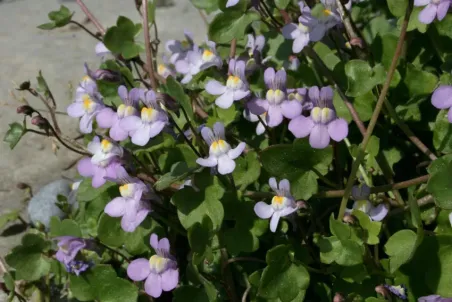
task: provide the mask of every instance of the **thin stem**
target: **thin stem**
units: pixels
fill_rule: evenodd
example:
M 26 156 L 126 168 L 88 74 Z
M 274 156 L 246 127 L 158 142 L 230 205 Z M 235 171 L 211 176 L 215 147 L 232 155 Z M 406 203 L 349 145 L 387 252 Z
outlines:
M 312 168 L 312 170 L 319 178 L 321 180 L 326 184 L 331 187 L 339 190 L 340 186 L 331 181 L 320 173 L 319 171 L 314 168 Z
M 143 78 L 139 70 L 136 62 L 134 61 L 132 61 L 132 65 L 133 65 L 138 76 L 141 83 L 142 82 L 146 87 L 146 88 L 150 88 L 151 87 Z
M 367 186 L 371 187 L 372 186 L 372 182 L 369 178 L 365 170 L 364 171 L 364 167 L 360 164 L 359 169 L 362 176 Z M 350 156 L 354 159 L 352 160 L 356 160 L 356 159 L 351 153 L 351 149 L 350 151 L 351 144 L 347 137 L 346 139 L 345 137 L 344 141 L 349 150 Z
M 260 115 L 257 115 L 258 118 L 261 124 L 264 126 L 265 130 L 267 133 L 269 137 L 270 140 L 272 136 L 271 131 L 267 124 L 264 121 Z
M 64 146 L 68 149 L 79 154 L 81 154 L 87 156 L 91 156 L 91 154 L 86 152 L 82 151 L 76 149 L 71 146 L 70 146 L 65 142 L 64 141 L 50 124 L 51 123 L 47 123 L 49 128 L 58 141 Z
M 102 41 L 102 39 L 98 37 L 95 33 L 92 32 L 83 25 L 80 23 L 76 21 L 72 20 L 68 22 L 74 24 L 78 26 L 94 38 L 98 40 L 98 41 Z
M 129 257 L 128 257 L 121 252 L 108 246 L 104 244 L 100 241 L 97 241 L 97 243 L 105 248 L 110 251 L 117 254 L 123 258 L 128 262 L 130 262 L 130 261 Z
M 171 116 L 169 115 L 170 118 L 173 124 L 176 128 L 187 143 L 193 151 L 198 157 L 202 157 L 202 156 L 199 151 L 195 148 L 191 141 L 186 137 L 183 131 L 177 124 Z
M 237 43 L 237 39 L 233 39 L 231 42 L 231 46 L 229 55 L 230 59 L 231 59 L 235 58 L 236 50 Z
M 47 108 L 54 126 L 57 133 L 60 134 L 61 132 L 55 113 L 55 109 L 53 105 L 52 107 L 47 100 L 39 93 L 35 90 L 31 88 L 27 90 L 33 95 L 38 97 L 44 104 Z M 55 103 L 52 96 L 53 103 Z M 50 93 L 49 91 L 49 95 L 51 95 Z
M 147 70 L 150 80 L 151 87 L 156 91 L 157 91 L 158 85 L 155 77 L 153 63 L 153 56 L 151 46 L 149 30 L 148 13 L 148 1 L 146 0 L 142 2 L 143 12 L 143 18 L 144 38 L 145 42 L 146 58 L 146 65 Z
M 230 178 L 231 185 L 233 189 L 233 191 L 237 192 L 236 191 L 237 189 L 234 178 L 232 174 L 233 173 L 229 174 L 228 175 L 229 180 Z
M 227 291 L 229 295 L 229 300 L 233 302 L 237 302 L 238 300 L 236 294 L 234 279 L 233 278 L 232 273 L 228 268 L 228 264 L 232 263 L 233 262 L 228 262 L 232 259 L 228 259 L 228 254 L 225 248 L 221 248 L 220 251 L 222 263 L 222 274 L 228 289 Z
M 347 203 L 360 162 L 363 160 L 366 148 L 377 122 L 380 113 L 393 76 L 395 72 L 405 39 L 408 24 L 412 9 L 412 3 L 410 0 L 405 16 L 399 39 L 387 76 L 373 113 L 365 135 L 361 144 L 358 149 L 358 155 L 352 166 L 352 170 L 348 179 L 344 194 L 341 203 L 338 216 L 338 220 L 342 220 L 344 216 Z
M 199 15 L 200 13 L 201 18 L 203 21 L 206 27 L 210 26 L 209 25 L 209 23 L 206 16 L 202 10 L 200 9 L 198 9 Z
M 85 14 L 95 26 L 102 35 L 105 35 L 105 31 L 106 32 L 102 25 L 100 23 L 89 10 L 83 2 L 82 0 L 76 0 L 77 3 Z
M 48 134 L 44 132 L 31 129 L 28 129 L 28 127 L 25 131 L 25 133 L 29 132 L 45 136 L 48 136 Z

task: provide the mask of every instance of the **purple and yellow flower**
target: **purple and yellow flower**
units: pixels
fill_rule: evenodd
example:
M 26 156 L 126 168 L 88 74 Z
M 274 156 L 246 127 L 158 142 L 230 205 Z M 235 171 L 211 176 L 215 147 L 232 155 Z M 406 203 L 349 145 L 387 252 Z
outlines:
M 225 129 L 223 124 L 217 121 L 213 126 L 213 132 L 209 127 L 205 127 L 201 129 L 201 134 L 203 138 L 210 147 L 209 150 L 209 158 L 199 158 L 195 161 L 200 165 L 206 167 L 217 167 L 219 173 L 223 175 L 231 173 L 234 171 L 236 165 L 234 160 L 244 151 L 246 144 L 243 142 L 239 143 L 239 144 L 236 148 L 232 149 L 230 145 L 225 141 Z
M 122 217 L 121 224 L 122 229 L 127 232 L 133 232 L 144 220 L 151 210 L 150 205 L 150 199 L 157 199 L 156 195 L 152 193 L 149 187 L 137 178 L 129 176 L 125 170 L 121 167 L 117 169 L 117 178 L 112 180 L 122 185 L 118 188 L 122 197 L 116 197 L 107 204 L 104 210 L 106 214 L 112 217 Z
M 288 96 L 288 100 L 290 101 L 295 100 L 301 104 L 302 106 L 302 110 L 311 111 L 314 106 L 311 100 L 309 99 L 308 94 L 308 89 L 306 88 L 296 88 L 292 89 L 287 89 Z
M 214 95 L 219 95 L 219 97 L 215 100 L 215 104 L 221 108 L 226 109 L 232 105 L 234 101 L 238 101 L 248 96 L 250 92 L 247 81 L 245 75 L 245 61 L 239 60 L 231 59 L 229 63 L 229 76 L 225 85 L 215 80 L 211 80 L 206 84 L 205 88 L 208 93 Z
M 418 17 L 419 21 L 425 24 L 429 24 L 433 22 L 436 17 L 440 22 L 445 17 L 448 11 L 451 4 L 451 0 L 415 0 L 414 3 L 415 6 L 427 6 L 419 13 Z
M 280 70 L 277 72 L 272 68 L 266 68 L 264 75 L 264 79 L 267 87 L 266 98 L 264 99 L 256 98 L 249 102 L 247 105 L 251 112 L 256 115 L 260 115 L 266 113 L 266 122 L 269 127 L 275 127 L 282 123 L 284 117 L 291 119 L 301 114 L 302 110 L 302 106 L 301 103 L 295 100 L 287 100 L 286 81 L 286 74 L 285 70 Z
M 452 86 L 444 85 L 440 85 L 434 92 L 431 98 L 432 105 L 437 108 L 440 109 L 448 109 L 448 119 L 451 124 L 452 122 Z
M 79 174 L 85 177 L 92 177 L 92 186 L 95 188 L 102 186 L 106 181 L 105 177 L 115 179 L 117 175 L 117 170 L 118 166 L 121 166 L 120 160 L 123 154 L 123 148 L 106 139 L 101 140 L 96 136 L 88 145 L 88 149 L 93 155 L 91 158 L 85 157 L 78 162 L 77 167 Z
M 181 41 L 177 40 L 170 40 L 166 42 L 165 47 L 167 51 L 171 53 L 170 59 L 169 60 L 172 64 L 176 64 L 176 62 L 180 60 L 184 60 L 187 58 L 188 52 L 194 50 L 195 44 L 194 42 L 192 33 L 184 29 L 184 33 L 186 40 Z
M 314 108 L 312 108 L 309 118 L 301 115 L 293 119 L 289 124 L 289 129 L 295 137 L 300 138 L 305 137 L 309 135 L 309 142 L 312 147 L 318 149 L 322 149 L 328 146 L 331 139 L 338 142 L 344 139 L 348 134 L 348 123 L 343 119 L 337 117 L 333 104 L 333 90 L 328 86 L 323 88 L 319 91 L 318 87 L 314 86 L 309 89 L 309 98 L 313 103 Z
M 292 50 L 295 54 L 301 52 L 304 47 L 310 42 L 315 42 L 321 40 L 324 36 L 329 26 L 330 25 L 312 16 L 309 7 L 302 2 L 299 2 L 300 8 L 302 14 L 298 20 L 298 24 L 292 23 L 287 24 L 282 28 L 282 33 L 285 38 L 294 40 Z
M 160 297 L 163 291 L 170 291 L 177 287 L 179 280 L 179 273 L 176 259 L 170 254 L 170 244 L 168 238 L 162 238 L 159 242 L 157 234 L 152 234 L 150 238 L 150 244 L 156 252 L 150 259 L 140 258 L 135 260 L 130 263 L 127 269 L 127 276 L 134 281 L 141 281 L 146 280 L 144 286 L 146 293 L 155 298 Z
M 213 66 L 221 67 L 223 63 L 221 58 L 216 51 L 216 44 L 211 41 L 207 41 L 207 49 L 200 48 L 195 45 L 193 50 L 189 51 L 187 55 L 187 58 L 183 60 L 179 60 L 175 63 L 176 71 L 184 75 L 184 77 L 181 81 L 182 85 L 190 82 L 194 75 L 198 74 L 201 71 Z
M 407 289 L 405 285 L 404 284 L 398 285 L 392 285 L 384 284 L 384 287 L 390 291 L 390 292 L 398 297 L 403 300 L 406 300 L 407 298 Z
M 81 132 L 86 134 L 92 132 L 92 125 L 94 117 L 105 107 L 102 101 L 102 97 L 98 92 L 96 83 L 89 76 L 85 76 L 76 91 L 75 101 L 67 108 L 67 112 L 69 116 L 78 118 L 81 117 L 79 127 Z
M 291 214 L 298 210 L 298 208 L 294 198 L 290 192 L 290 184 L 288 180 L 284 179 L 279 182 L 279 187 L 277 184 L 276 179 L 272 177 L 269 180 L 269 184 L 272 189 L 276 194 L 272 199 L 271 205 L 261 201 L 255 204 L 254 209 L 257 216 L 263 219 L 267 219 L 271 217 L 270 225 L 270 229 L 273 233 L 276 231 L 280 218 Z
M 163 55 L 162 59 L 163 63 L 160 63 L 157 68 L 157 71 L 160 76 L 166 79 L 168 76 L 172 76 L 174 77 L 176 76 L 176 72 L 172 66 L 171 65 L 167 57 Z
M 439 295 L 430 295 L 428 296 L 419 297 L 418 302 L 452 302 L 452 298 L 444 298 Z
M 346 214 L 350 215 L 351 214 L 353 210 L 358 210 L 363 212 L 368 215 L 371 220 L 374 221 L 381 221 L 385 218 L 388 213 L 389 209 L 388 208 L 385 204 L 380 204 L 376 206 L 373 206 L 371 202 L 367 200 L 358 200 L 354 202 L 352 209 L 346 209 Z
M 86 247 L 86 241 L 81 238 L 70 236 L 61 236 L 55 238 L 58 242 L 58 250 L 55 256 L 58 261 L 66 265 L 73 261 L 77 255 L 79 251 Z
M 83 272 L 84 272 L 90 268 L 93 264 L 92 262 L 88 262 L 81 260 L 72 260 L 72 261 L 66 264 L 65 265 L 66 271 L 69 273 L 73 273 L 77 276 L 78 276 Z
M 97 120 L 99 127 L 104 128 L 110 128 L 109 134 L 112 139 L 116 141 L 121 141 L 125 140 L 128 136 L 129 132 L 121 127 L 121 122 L 125 117 L 132 116 L 138 116 L 138 108 L 139 100 L 144 98 L 144 90 L 137 88 L 132 88 L 129 93 L 126 87 L 122 85 L 118 89 L 118 93 L 124 104 L 119 105 L 116 112 L 109 108 L 104 108 L 97 116 Z
M 149 140 L 159 134 L 168 122 L 168 116 L 160 107 L 157 102 L 156 96 L 154 90 L 149 90 L 145 95 L 143 102 L 146 106 L 141 109 L 141 116 L 132 115 L 123 118 L 120 123 L 120 127 L 129 133 L 132 142 L 136 145 L 143 146 L 147 144 Z

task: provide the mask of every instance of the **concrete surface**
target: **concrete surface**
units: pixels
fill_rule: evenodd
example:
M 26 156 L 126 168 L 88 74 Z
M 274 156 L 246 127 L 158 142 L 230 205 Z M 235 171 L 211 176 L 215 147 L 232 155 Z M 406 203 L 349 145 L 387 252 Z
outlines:
M 93 68 L 101 61 L 94 55 L 94 47 L 97 41 L 80 30 L 72 30 L 67 27 L 50 31 L 36 29 L 37 25 L 48 22 L 47 12 L 59 9 L 60 1 L 54 0 L 0 0 L 0 136 L 2 140 L 9 124 L 22 119 L 16 112 L 17 104 L 8 92 L 14 88 L 13 82 L 18 84 L 29 79 L 35 86 L 38 70 L 42 71 L 58 103 L 58 110 L 65 111 L 72 98 L 68 93 L 69 82 L 75 87 L 83 75 L 83 65 L 85 61 Z M 61 147 L 56 156 L 52 152 L 52 140 L 33 134 L 27 134 L 11 152 L 7 143 L 0 142 L 0 213 L 22 207 L 23 192 L 16 188 L 17 182 L 24 182 L 32 186 L 35 192 L 48 183 L 63 177 L 74 177 L 75 170 L 63 171 L 65 167 L 75 160 L 77 156 Z M 176 0 L 174 6 L 158 8 L 156 15 L 162 47 L 166 39 L 183 38 L 183 28 L 193 31 L 197 41 L 202 41 L 206 34 L 206 28 L 196 9 L 191 6 L 190 0 Z M 135 8 L 133 0 L 101 0 L 91 1 L 85 0 L 86 4 L 105 27 L 114 25 L 119 14 L 139 22 L 139 16 Z M 71 136 L 77 136 L 77 120 L 61 115 L 57 117 L 64 133 Z M 0 256 L 4 256 L 12 246 L 20 242 L 20 235 L 16 236 L 0 237 Z M 75 12 L 74 20 L 83 21 L 85 17 L 75 2 L 63 1 L 65 5 Z M 31 96 L 22 94 L 36 108 L 45 108 L 38 100 Z M 89 29 L 94 30 L 94 25 L 88 24 Z M 21 92 L 15 91 L 16 96 L 21 96 Z

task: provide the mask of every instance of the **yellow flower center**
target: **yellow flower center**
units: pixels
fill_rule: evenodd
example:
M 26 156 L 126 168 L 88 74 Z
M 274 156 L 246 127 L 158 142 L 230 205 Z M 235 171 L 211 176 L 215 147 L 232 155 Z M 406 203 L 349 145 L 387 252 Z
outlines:
M 273 202 L 280 205 L 284 202 L 284 197 L 282 196 L 276 196 L 273 198 Z
M 152 122 L 156 114 L 155 109 L 149 107 L 143 107 L 141 111 L 141 119 L 144 121 L 148 122 Z
M 230 88 L 238 88 L 240 87 L 242 83 L 241 79 L 237 76 L 231 76 L 233 75 L 229 76 L 226 85 Z
M 118 106 L 117 113 L 120 118 L 133 115 L 135 114 L 136 110 L 133 106 L 127 106 L 123 104 L 122 104 Z
M 122 197 L 131 197 L 133 193 L 133 184 L 125 184 L 119 187 L 119 189 L 120 193 Z
M 221 139 L 218 140 L 213 142 L 212 143 L 210 147 L 210 152 L 218 156 L 226 153 L 230 150 L 230 145 L 225 141 Z
M 272 200 L 271 204 L 274 209 L 281 209 L 285 206 L 287 197 L 281 196 L 274 196 Z
M 87 75 L 82 78 L 82 82 L 87 82 L 91 81 L 91 78 Z
M 159 64 L 158 67 L 158 73 L 161 75 L 165 73 L 167 69 L 165 65 L 163 64 Z
M 306 26 L 301 23 L 299 23 L 298 27 L 302 32 L 307 33 L 310 31 L 309 27 Z
M 82 96 L 83 108 L 84 110 L 88 112 L 92 110 L 94 108 L 92 108 L 94 103 L 91 98 L 88 94 L 86 94 Z
M 109 152 L 113 148 L 113 144 L 108 140 L 107 139 L 103 139 L 101 142 L 101 147 L 103 152 L 105 153 Z
M 332 11 L 327 9 L 325 9 L 324 11 L 323 9 L 323 13 L 325 16 L 329 16 L 332 15 Z
M 149 260 L 149 265 L 151 269 L 157 273 L 160 273 L 164 271 L 168 262 L 170 261 L 169 259 L 162 257 L 158 255 L 153 255 Z
M 208 50 L 204 50 L 202 57 L 202 60 L 205 61 L 211 61 L 214 55 L 212 51 Z
M 335 113 L 333 109 L 327 108 L 314 107 L 311 111 L 311 116 L 314 122 L 326 124 L 330 122 L 335 118 Z

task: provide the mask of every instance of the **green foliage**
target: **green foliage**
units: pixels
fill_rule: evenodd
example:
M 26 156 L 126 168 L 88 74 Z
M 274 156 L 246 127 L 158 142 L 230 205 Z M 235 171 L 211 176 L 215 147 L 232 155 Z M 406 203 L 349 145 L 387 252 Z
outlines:
M 58 11 L 51 11 L 48 15 L 49 20 L 51 20 L 51 22 L 42 24 L 37 27 L 40 29 L 47 30 L 51 30 L 55 28 L 62 27 L 68 24 L 71 20 L 74 13 L 71 13 L 69 9 L 62 5 Z
M 120 54 L 126 59 L 130 59 L 136 57 L 141 52 L 145 50 L 142 45 L 135 42 L 135 37 L 141 32 L 142 26 L 141 24 L 135 24 L 129 19 L 121 15 L 117 20 L 116 26 L 113 26 L 108 29 L 104 37 L 103 41 L 106 47 L 111 51 L 116 54 Z
M 245 13 L 238 11 L 231 11 L 217 14 L 210 24 L 209 27 L 209 38 L 214 41 L 218 43 L 227 43 L 234 39 L 239 39 L 243 37 L 247 28 L 252 22 L 261 19 L 258 13 L 251 11 Z
M 391 236 L 385 245 L 385 252 L 390 256 L 389 261 L 389 269 L 392 274 L 402 265 L 406 263 L 411 260 L 417 248 L 422 241 L 423 237 L 418 235 L 410 230 L 401 230 Z
M 82 233 L 78 224 L 73 220 L 69 219 L 65 219 L 61 221 L 56 217 L 55 216 L 51 218 L 50 225 L 50 236 L 53 237 L 65 236 L 82 237 Z
M 433 195 L 438 206 L 444 209 L 452 209 L 452 179 L 450 176 L 450 172 L 452 168 L 452 162 L 448 162 L 450 163 L 445 163 L 438 167 L 436 171 L 432 175 L 428 182 L 427 190 Z
M 10 149 L 14 149 L 14 148 L 26 132 L 26 129 L 20 124 L 16 122 L 14 123 L 9 124 L 9 129 L 6 133 L 3 140 L 4 142 L 9 143 Z
M 189 119 L 192 120 L 194 119 L 194 115 L 190 99 L 184 92 L 184 90 L 182 86 L 172 77 L 168 77 L 166 83 L 164 87 L 165 92 L 178 102 L 178 103 L 186 113 L 187 114 Z
M 384 83 L 386 75 L 383 65 L 377 65 L 372 68 L 367 62 L 360 60 L 350 60 L 345 66 L 345 72 L 347 76 L 348 80 L 348 84 L 347 95 L 354 97 L 362 96 L 370 91 L 377 85 Z
M 0 215 L 0 229 L 1 229 L 8 223 L 15 220 L 19 219 L 21 210 L 15 210 L 4 214 Z

